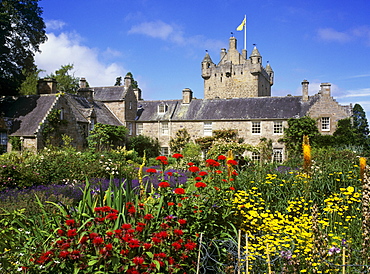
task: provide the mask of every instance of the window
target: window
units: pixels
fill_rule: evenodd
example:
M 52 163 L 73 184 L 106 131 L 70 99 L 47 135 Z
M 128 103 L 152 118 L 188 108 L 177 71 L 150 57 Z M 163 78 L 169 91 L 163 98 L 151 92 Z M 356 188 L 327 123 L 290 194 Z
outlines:
M 204 122 L 204 136 L 212 136 L 212 122 Z
M 93 130 L 94 128 L 95 122 L 94 118 L 91 118 L 90 121 L 90 130 Z
M 0 154 L 1 154 L 7 151 L 7 147 L 8 137 L 6 132 L 0 132 Z
M 169 135 L 169 128 L 168 123 L 161 123 L 161 135 Z
M 259 122 L 252 122 L 252 134 L 261 134 L 261 123 Z
M 276 134 L 283 134 L 283 126 L 282 121 L 274 121 L 273 133 Z
M 160 114 L 164 114 L 167 110 L 167 105 L 163 104 L 159 104 L 161 105 L 158 105 L 158 113 Z
M 136 123 L 136 135 L 142 135 L 143 131 L 143 124 L 142 123 L 138 123 L 137 125 Z
M 168 156 L 169 154 L 169 148 L 167 147 L 161 147 L 161 155 Z
M 256 152 L 252 152 L 252 156 L 251 157 L 252 161 L 259 162 L 260 160 L 260 154 Z
M 60 118 L 59 116 L 60 120 L 64 120 L 64 108 L 61 108 L 60 111 Z
M 132 101 L 130 101 L 129 104 L 129 109 L 132 109 Z
M 133 131 L 133 126 L 131 122 L 128 122 L 127 124 L 128 132 L 129 130 L 129 135 L 132 135 Z
M 273 162 L 278 163 L 282 163 L 283 161 L 283 149 L 279 148 L 275 148 L 274 150 L 273 148 Z
M 330 131 L 330 117 L 322 117 L 321 120 L 321 130 L 324 131 Z

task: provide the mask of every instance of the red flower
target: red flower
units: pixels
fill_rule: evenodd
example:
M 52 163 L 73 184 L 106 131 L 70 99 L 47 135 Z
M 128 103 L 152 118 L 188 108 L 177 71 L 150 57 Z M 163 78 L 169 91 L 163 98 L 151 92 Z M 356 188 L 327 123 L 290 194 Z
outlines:
M 110 237 L 113 235 L 113 232 L 111 231 L 107 231 L 106 234 L 109 238 Z
M 153 168 L 150 168 L 145 171 L 148 173 L 157 173 L 157 170 Z
M 226 160 L 226 156 L 222 155 L 220 155 L 216 158 L 219 160 Z
M 176 159 L 183 158 L 184 156 L 182 154 L 176 153 L 171 156 Z
M 77 235 L 76 229 L 71 229 L 67 231 L 67 236 L 71 238 Z
M 231 159 L 227 161 L 227 164 L 230 165 L 236 165 L 239 163 L 235 160 L 231 160 Z
M 69 254 L 69 252 L 67 251 L 60 251 L 59 256 L 59 258 L 66 258 Z
M 179 236 L 183 235 L 184 234 L 183 230 L 179 229 L 174 229 L 174 234 L 178 235 Z
M 92 242 L 93 242 L 94 245 L 99 245 L 103 244 L 104 241 L 103 238 L 99 237 L 95 237 Z
M 132 260 L 135 265 L 142 265 L 144 262 L 144 258 L 142 257 L 137 257 L 139 256 L 135 257 L 132 259 Z
M 179 219 L 178 222 L 179 224 L 183 225 L 187 223 L 188 222 L 184 219 Z
M 57 233 L 59 236 L 63 236 L 64 235 L 64 231 L 62 229 L 58 229 Z
M 169 257 L 168 260 L 169 265 L 174 265 L 175 263 L 175 261 L 173 257 Z
M 109 213 L 106 217 L 106 219 L 114 221 L 115 220 L 119 217 L 118 216 L 116 213 Z
M 205 176 L 209 174 L 205 171 L 201 171 L 200 173 L 199 171 L 199 176 Z
M 89 234 L 89 238 L 92 239 L 96 238 L 97 236 L 98 238 L 98 234 L 94 232 L 93 232 Z
M 235 190 L 235 188 L 233 187 L 228 188 L 231 190 Z
M 79 242 L 81 244 L 83 244 L 87 242 L 88 238 L 87 236 L 83 236 L 83 238 L 82 236 Z
M 71 219 L 70 220 L 66 220 L 66 225 L 69 226 L 74 226 L 75 224 L 75 220 Z
M 197 181 L 201 181 L 202 179 L 202 178 L 198 176 L 199 177 L 195 177 L 194 180 Z
M 214 171 L 218 174 L 222 174 L 222 172 L 223 171 L 219 170 Z
M 175 194 L 185 194 L 185 190 L 182 188 L 176 188 L 174 191 Z
M 189 240 L 188 239 L 188 243 L 185 244 L 185 248 L 188 250 L 194 250 L 196 248 L 197 244 Z
M 147 250 L 151 248 L 152 246 L 152 244 L 148 243 L 144 243 L 143 245 L 145 250 Z
M 167 172 L 168 177 L 169 176 L 173 176 L 173 172 L 169 172 L 171 171 Z
M 199 167 L 194 166 L 190 166 L 188 170 L 191 172 L 196 172 L 200 171 Z
M 214 189 L 218 191 L 221 189 L 215 186 Z
M 177 251 L 182 247 L 180 243 L 176 242 L 172 243 L 172 245 L 175 249 Z
M 131 224 L 122 224 L 121 228 L 127 230 L 131 228 L 132 227 Z
M 105 245 L 105 249 L 108 251 L 111 251 L 113 248 L 112 244 L 110 243 Z
M 150 220 L 154 218 L 155 217 L 151 214 L 146 214 L 143 218 L 146 220 Z
M 216 167 L 220 165 L 221 164 L 216 161 L 212 159 L 208 159 L 207 158 L 206 163 L 207 166 Z
M 190 162 L 186 165 L 191 166 L 195 165 L 193 164 L 195 163 Z
M 159 156 L 155 159 L 159 161 L 164 165 L 167 165 L 168 164 L 167 157 L 165 156 Z
M 162 188 L 170 187 L 170 184 L 167 182 L 160 182 L 158 186 Z
M 168 202 L 167 204 L 168 206 L 172 206 L 176 204 L 173 202 Z
M 129 247 L 131 248 L 135 248 L 140 247 L 140 241 L 137 239 L 131 239 L 129 242 Z
M 196 184 L 195 182 L 195 187 L 200 188 L 204 188 L 208 185 L 203 182 L 197 182 Z

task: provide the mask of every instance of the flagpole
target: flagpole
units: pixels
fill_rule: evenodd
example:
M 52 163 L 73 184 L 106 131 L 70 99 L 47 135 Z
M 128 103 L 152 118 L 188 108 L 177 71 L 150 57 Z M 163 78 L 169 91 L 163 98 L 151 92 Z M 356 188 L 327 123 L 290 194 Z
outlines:
M 246 36 L 247 38 L 246 34 L 246 30 L 247 24 L 246 20 L 246 16 L 245 14 L 244 21 L 245 19 L 244 32 L 244 48 L 246 51 Z

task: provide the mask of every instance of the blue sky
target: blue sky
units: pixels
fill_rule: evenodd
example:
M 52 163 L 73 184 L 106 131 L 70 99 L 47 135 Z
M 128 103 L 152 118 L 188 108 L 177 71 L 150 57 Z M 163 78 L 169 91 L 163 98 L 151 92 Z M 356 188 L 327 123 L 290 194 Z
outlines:
M 85 77 L 91 86 L 101 86 L 114 85 L 117 76 L 124 76 L 130 70 L 142 90 L 144 99 L 180 99 L 183 88 L 191 88 L 196 98 L 203 98 L 203 80 L 201 76 L 200 65 L 207 49 L 214 63 L 219 62 L 220 48 L 228 48 L 228 42 L 232 31 L 238 40 L 238 50 L 243 48 L 243 32 L 236 32 L 236 28 L 247 15 L 247 49 L 249 57 L 255 43 L 262 56 L 264 67 L 268 60 L 275 73 L 275 83 L 272 88 L 272 96 L 301 95 L 301 81 L 307 79 L 310 83 L 310 95 L 318 92 L 320 83 L 329 81 L 332 85 L 332 94 L 340 104 L 359 103 L 366 110 L 368 120 L 370 113 L 370 1 L 364 0 L 341 1 L 311 0 L 280 1 L 220 0 L 185 1 L 141 0 L 128 1 L 118 0 L 69 0 L 57 1 L 43 0 L 38 3 L 43 9 L 43 17 L 47 25 L 48 41 L 41 46 L 42 53 L 36 55 L 36 64 L 48 74 L 64 65 L 73 63 L 75 77 Z

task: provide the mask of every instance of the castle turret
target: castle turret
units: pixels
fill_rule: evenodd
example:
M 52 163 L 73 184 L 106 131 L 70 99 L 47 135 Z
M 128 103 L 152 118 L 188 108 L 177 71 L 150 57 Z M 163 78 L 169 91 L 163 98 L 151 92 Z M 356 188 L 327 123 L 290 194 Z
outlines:
M 223 48 L 221 49 L 220 60 L 217 64 L 213 63 L 207 51 L 207 53 L 202 62 L 202 77 L 204 80 L 204 99 L 225 98 L 243 98 L 248 97 L 271 96 L 271 86 L 274 80 L 274 73 L 269 63 L 265 69 L 262 65 L 262 58 L 257 48 L 255 46 L 250 58 L 246 58 L 247 54 L 247 50 L 243 50 L 241 54 L 237 49 L 237 40 L 234 36 L 229 39 L 229 49 L 227 50 Z
M 274 72 L 271 67 L 268 61 L 265 71 L 266 70 L 267 73 L 269 77 L 270 81 L 270 85 L 273 85 L 274 83 Z
M 203 57 L 202 66 L 202 78 L 205 79 L 209 79 L 211 74 L 211 66 L 215 66 L 215 65 L 211 59 L 208 53 L 208 51 L 206 51 L 206 54 L 204 58 Z

